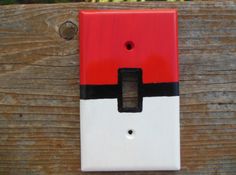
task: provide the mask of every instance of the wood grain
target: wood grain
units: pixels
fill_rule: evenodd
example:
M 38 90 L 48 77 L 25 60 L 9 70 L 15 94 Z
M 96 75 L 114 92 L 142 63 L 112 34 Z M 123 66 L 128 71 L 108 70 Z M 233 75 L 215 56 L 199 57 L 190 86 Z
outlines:
M 27 175 L 65 174 L 69 175 L 80 174 L 79 95 L 78 75 L 79 71 L 77 36 L 66 35 L 63 39 L 59 33 L 60 25 L 68 21 L 77 25 L 77 11 L 83 9 L 118 9 L 151 8 L 177 8 L 179 12 L 179 48 L 180 70 L 181 118 L 181 146 L 182 170 L 178 172 L 146 172 L 145 174 L 153 175 L 166 174 L 191 174 L 202 175 L 206 174 L 215 175 L 236 174 L 236 1 L 201 1 L 197 2 L 172 3 L 162 2 L 126 3 L 79 3 L 40 5 L 22 5 L 0 6 L 0 149 L 0 174 Z M 127 173 L 117 172 L 107 174 L 131 174 L 136 175 L 143 174 L 143 172 L 133 172 Z M 90 173 L 94 174 L 104 174 L 102 173 Z

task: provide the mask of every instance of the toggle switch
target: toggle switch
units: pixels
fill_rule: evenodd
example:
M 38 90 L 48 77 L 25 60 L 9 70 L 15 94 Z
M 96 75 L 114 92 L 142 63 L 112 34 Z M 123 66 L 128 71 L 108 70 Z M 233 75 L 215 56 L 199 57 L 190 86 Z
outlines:
M 118 72 L 118 83 L 120 91 L 118 99 L 118 111 L 121 112 L 141 112 L 142 110 L 142 96 L 141 96 L 142 70 L 140 69 L 130 68 L 126 68 L 124 69 L 119 69 Z
M 179 88 L 178 65 L 177 11 L 173 9 L 157 9 L 155 10 L 88 10 L 80 11 L 79 16 L 79 26 L 80 74 L 80 115 L 81 157 L 81 167 L 82 171 L 126 171 L 149 170 L 180 170 L 180 139 L 179 116 Z

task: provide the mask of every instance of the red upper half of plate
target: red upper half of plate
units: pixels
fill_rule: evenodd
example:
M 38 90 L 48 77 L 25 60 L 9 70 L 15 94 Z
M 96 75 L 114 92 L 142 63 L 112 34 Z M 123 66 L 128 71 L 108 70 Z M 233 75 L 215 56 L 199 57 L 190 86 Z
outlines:
M 116 10 L 94 11 L 80 11 L 79 15 L 80 59 L 80 85 L 93 85 L 118 84 L 118 68 L 141 68 L 143 73 L 142 79 L 143 83 L 153 83 L 174 82 L 178 82 L 178 60 L 177 15 L 176 10 L 169 9 L 167 10 Z M 129 51 L 126 46 L 126 42 L 131 43 L 131 48 Z

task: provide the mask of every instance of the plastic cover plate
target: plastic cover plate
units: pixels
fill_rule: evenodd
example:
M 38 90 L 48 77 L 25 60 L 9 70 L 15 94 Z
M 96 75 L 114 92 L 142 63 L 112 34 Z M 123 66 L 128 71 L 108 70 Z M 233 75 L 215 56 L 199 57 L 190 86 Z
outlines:
M 81 169 L 84 171 L 117 171 L 126 170 L 130 171 L 137 170 L 180 170 L 180 143 L 179 120 L 178 66 L 177 33 L 177 15 L 176 10 L 159 10 L 124 10 L 84 11 L 80 11 L 79 19 L 80 27 L 80 88 L 81 98 L 80 102 L 81 144 Z M 139 93 L 141 101 L 142 109 L 133 112 L 118 110 L 119 95 L 121 91 L 121 87 L 119 83 L 119 69 L 140 69 L 142 73 L 139 89 Z M 127 42 L 131 44 L 131 48 L 127 48 Z

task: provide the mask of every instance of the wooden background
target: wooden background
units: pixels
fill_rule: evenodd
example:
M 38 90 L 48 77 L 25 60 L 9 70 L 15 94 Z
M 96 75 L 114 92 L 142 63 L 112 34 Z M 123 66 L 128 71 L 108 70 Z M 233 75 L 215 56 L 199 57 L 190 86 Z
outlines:
M 78 9 L 119 9 L 142 8 L 177 8 L 179 12 L 179 48 L 180 70 L 181 118 L 181 146 L 182 170 L 178 172 L 145 172 L 148 175 L 173 174 L 191 174 L 202 175 L 206 174 L 215 175 L 236 174 L 236 1 L 205 1 L 201 2 L 168 3 L 164 2 L 124 3 L 79 3 L 40 5 L 22 5 L 0 6 L 0 174 L 25 175 L 33 175 L 60 174 L 71 175 L 80 174 L 80 167 L 79 92 L 78 75 L 79 69 L 77 35 L 74 36 L 78 24 L 77 17 Z M 124 174 L 137 175 L 144 174 L 144 172 L 115 172 L 106 174 L 120 175 Z M 90 173 L 94 174 L 105 174 L 103 173 Z

